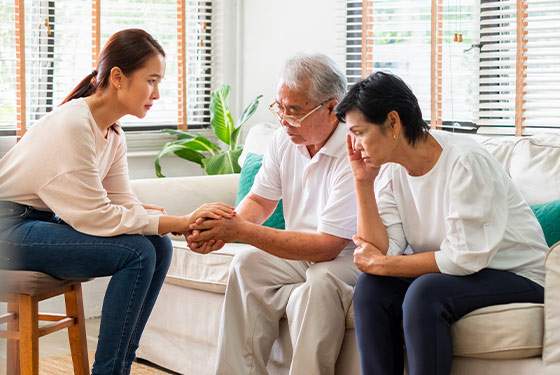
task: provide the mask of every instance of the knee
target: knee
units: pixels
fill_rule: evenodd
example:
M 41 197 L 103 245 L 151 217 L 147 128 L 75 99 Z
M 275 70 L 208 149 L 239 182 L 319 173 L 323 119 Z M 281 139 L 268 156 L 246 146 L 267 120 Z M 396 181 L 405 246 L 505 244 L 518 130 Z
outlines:
M 354 310 L 359 311 L 365 308 L 370 308 L 376 304 L 385 292 L 384 283 L 384 278 L 380 276 L 362 273 L 359 276 L 354 289 L 353 302 Z
M 167 267 L 171 262 L 172 257 L 173 253 L 173 246 L 171 241 L 168 236 L 151 236 L 147 238 L 149 238 L 153 245 L 155 249 L 156 258 L 158 267 L 160 265 L 164 265 Z
M 405 295 L 403 303 L 403 325 L 405 328 L 414 324 L 421 324 L 431 319 L 439 317 L 443 306 L 443 301 L 437 292 L 437 284 L 440 280 L 439 274 L 426 274 L 417 278 L 410 286 Z
M 128 267 L 137 267 L 147 271 L 149 273 L 153 273 L 157 259 L 156 249 L 152 243 L 147 237 L 140 235 L 131 235 L 126 237 L 125 244 L 130 251 L 127 261 Z
M 250 249 L 244 249 L 236 253 L 233 258 L 230 265 L 230 274 L 239 274 L 247 277 L 254 273 L 256 268 L 258 268 L 262 261 L 262 257 L 267 255 L 258 249 L 248 248 Z

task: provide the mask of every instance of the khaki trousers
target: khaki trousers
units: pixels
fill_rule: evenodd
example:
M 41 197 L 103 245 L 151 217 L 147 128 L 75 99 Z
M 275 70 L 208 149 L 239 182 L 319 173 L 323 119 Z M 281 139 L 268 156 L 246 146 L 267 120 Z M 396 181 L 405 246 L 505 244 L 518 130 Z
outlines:
M 279 323 L 283 315 L 287 316 L 293 352 L 289 375 L 313 375 L 334 374 L 335 365 L 345 333 L 345 318 L 352 300 L 353 287 L 359 272 L 354 265 L 351 252 L 342 253 L 333 261 L 316 263 L 281 259 L 255 248 L 237 253 L 232 260 L 222 315 L 219 340 L 216 373 L 220 375 L 256 375 L 267 374 L 266 367 L 273 343 L 279 335 Z

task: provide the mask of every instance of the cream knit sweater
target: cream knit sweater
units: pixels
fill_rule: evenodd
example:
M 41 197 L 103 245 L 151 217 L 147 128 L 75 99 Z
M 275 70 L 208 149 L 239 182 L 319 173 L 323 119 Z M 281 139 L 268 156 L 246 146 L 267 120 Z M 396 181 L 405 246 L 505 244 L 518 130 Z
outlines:
M 50 210 L 75 229 L 83 233 L 100 236 L 114 236 L 122 234 L 139 234 L 152 235 L 158 233 L 159 217 L 149 214 L 143 207 L 131 190 L 129 183 L 125 138 L 120 127 L 117 133 L 112 130 L 105 136 L 97 125 L 85 100 L 81 98 L 67 103 L 57 108 L 39 120 L 25 135 L 0 161 L 0 201 L 10 201 L 31 206 L 39 210 Z

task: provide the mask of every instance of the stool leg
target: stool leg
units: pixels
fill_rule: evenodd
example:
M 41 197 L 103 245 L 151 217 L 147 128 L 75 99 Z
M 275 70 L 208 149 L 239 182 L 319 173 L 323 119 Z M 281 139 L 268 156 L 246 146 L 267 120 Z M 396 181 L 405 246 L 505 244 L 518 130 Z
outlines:
M 65 293 L 66 313 L 67 316 L 74 318 L 74 324 L 68 328 L 68 332 L 74 370 L 74 375 L 85 375 L 89 374 L 89 367 L 86 332 L 85 327 L 85 319 L 84 315 L 82 293 L 81 288 L 81 284 L 79 283 L 73 285 L 71 290 Z
M 19 346 L 18 340 L 8 339 L 7 342 L 7 375 L 19 375 Z M 18 331 L 18 319 L 19 321 L 18 303 L 8 302 L 7 308 L 7 312 L 10 313 L 16 314 L 16 319 L 9 321 L 7 327 L 8 331 Z
M 38 375 L 39 361 L 38 354 L 38 301 L 34 298 L 28 295 L 19 295 L 19 326 L 20 338 L 19 342 L 20 360 L 20 375 Z

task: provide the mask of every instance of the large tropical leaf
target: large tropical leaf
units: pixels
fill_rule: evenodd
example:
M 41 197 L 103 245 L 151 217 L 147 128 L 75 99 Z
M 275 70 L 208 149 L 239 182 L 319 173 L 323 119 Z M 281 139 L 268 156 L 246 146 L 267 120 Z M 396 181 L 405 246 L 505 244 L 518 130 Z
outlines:
M 244 110 L 238 121 L 237 128 L 239 128 L 254 114 L 260 103 L 261 98 L 262 99 L 263 95 L 258 95 Z
M 207 158 L 203 161 L 204 167 L 208 175 L 224 174 L 239 173 L 241 169 L 238 163 L 238 160 L 242 150 L 241 148 L 237 148 L 239 149 L 224 151 L 224 152 Z
M 159 177 L 165 177 L 161 169 L 160 159 L 164 156 L 170 153 L 173 153 L 178 156 L 185 159 L 196 163 L 203 167 L 203 161 L 205 158 L 205 156 L 199 152 L 186 147 L 185 145 L 179 144 L 174 144 L 171 142 L 167 143 L 156 157 L 155 162 L 154 161 L 156 175 Z
M 163 129 L 162 132 L 168 134 L 177 136 L 177 139 L 190 139 L 195 137 L 187 132 L 179 130 L 173 129 Z
M 218 139 L 229 145 L 231 140 L 231 134 L 234 129 L 234 123 L 228 106 L 228 102 L 230 90 L 230 85 L 223 85 L 222 87 L 214 91 L 211 96 L 210 110 L 211 114 L 211 125 Z
M 169 143 L 177 145 L 182 145 L 190 149 L 202 152 L 209 152 L 210 154 L 214 154 L 222 149 L 219 146 L 209 140 L 205 137 L 201 136 L 197 136 L 189 139 L 180 139 Z
M 258 106 L 263 95 L 259 95 L 245 108 L 243 112 L 238 121 L 238 124 L 234 131 L 232 132 L 230 144 L 230 149 L 235 149 L 237 146 L 238 139 L 241 132 L 241 128 L 247 121 L 255 112 Z

